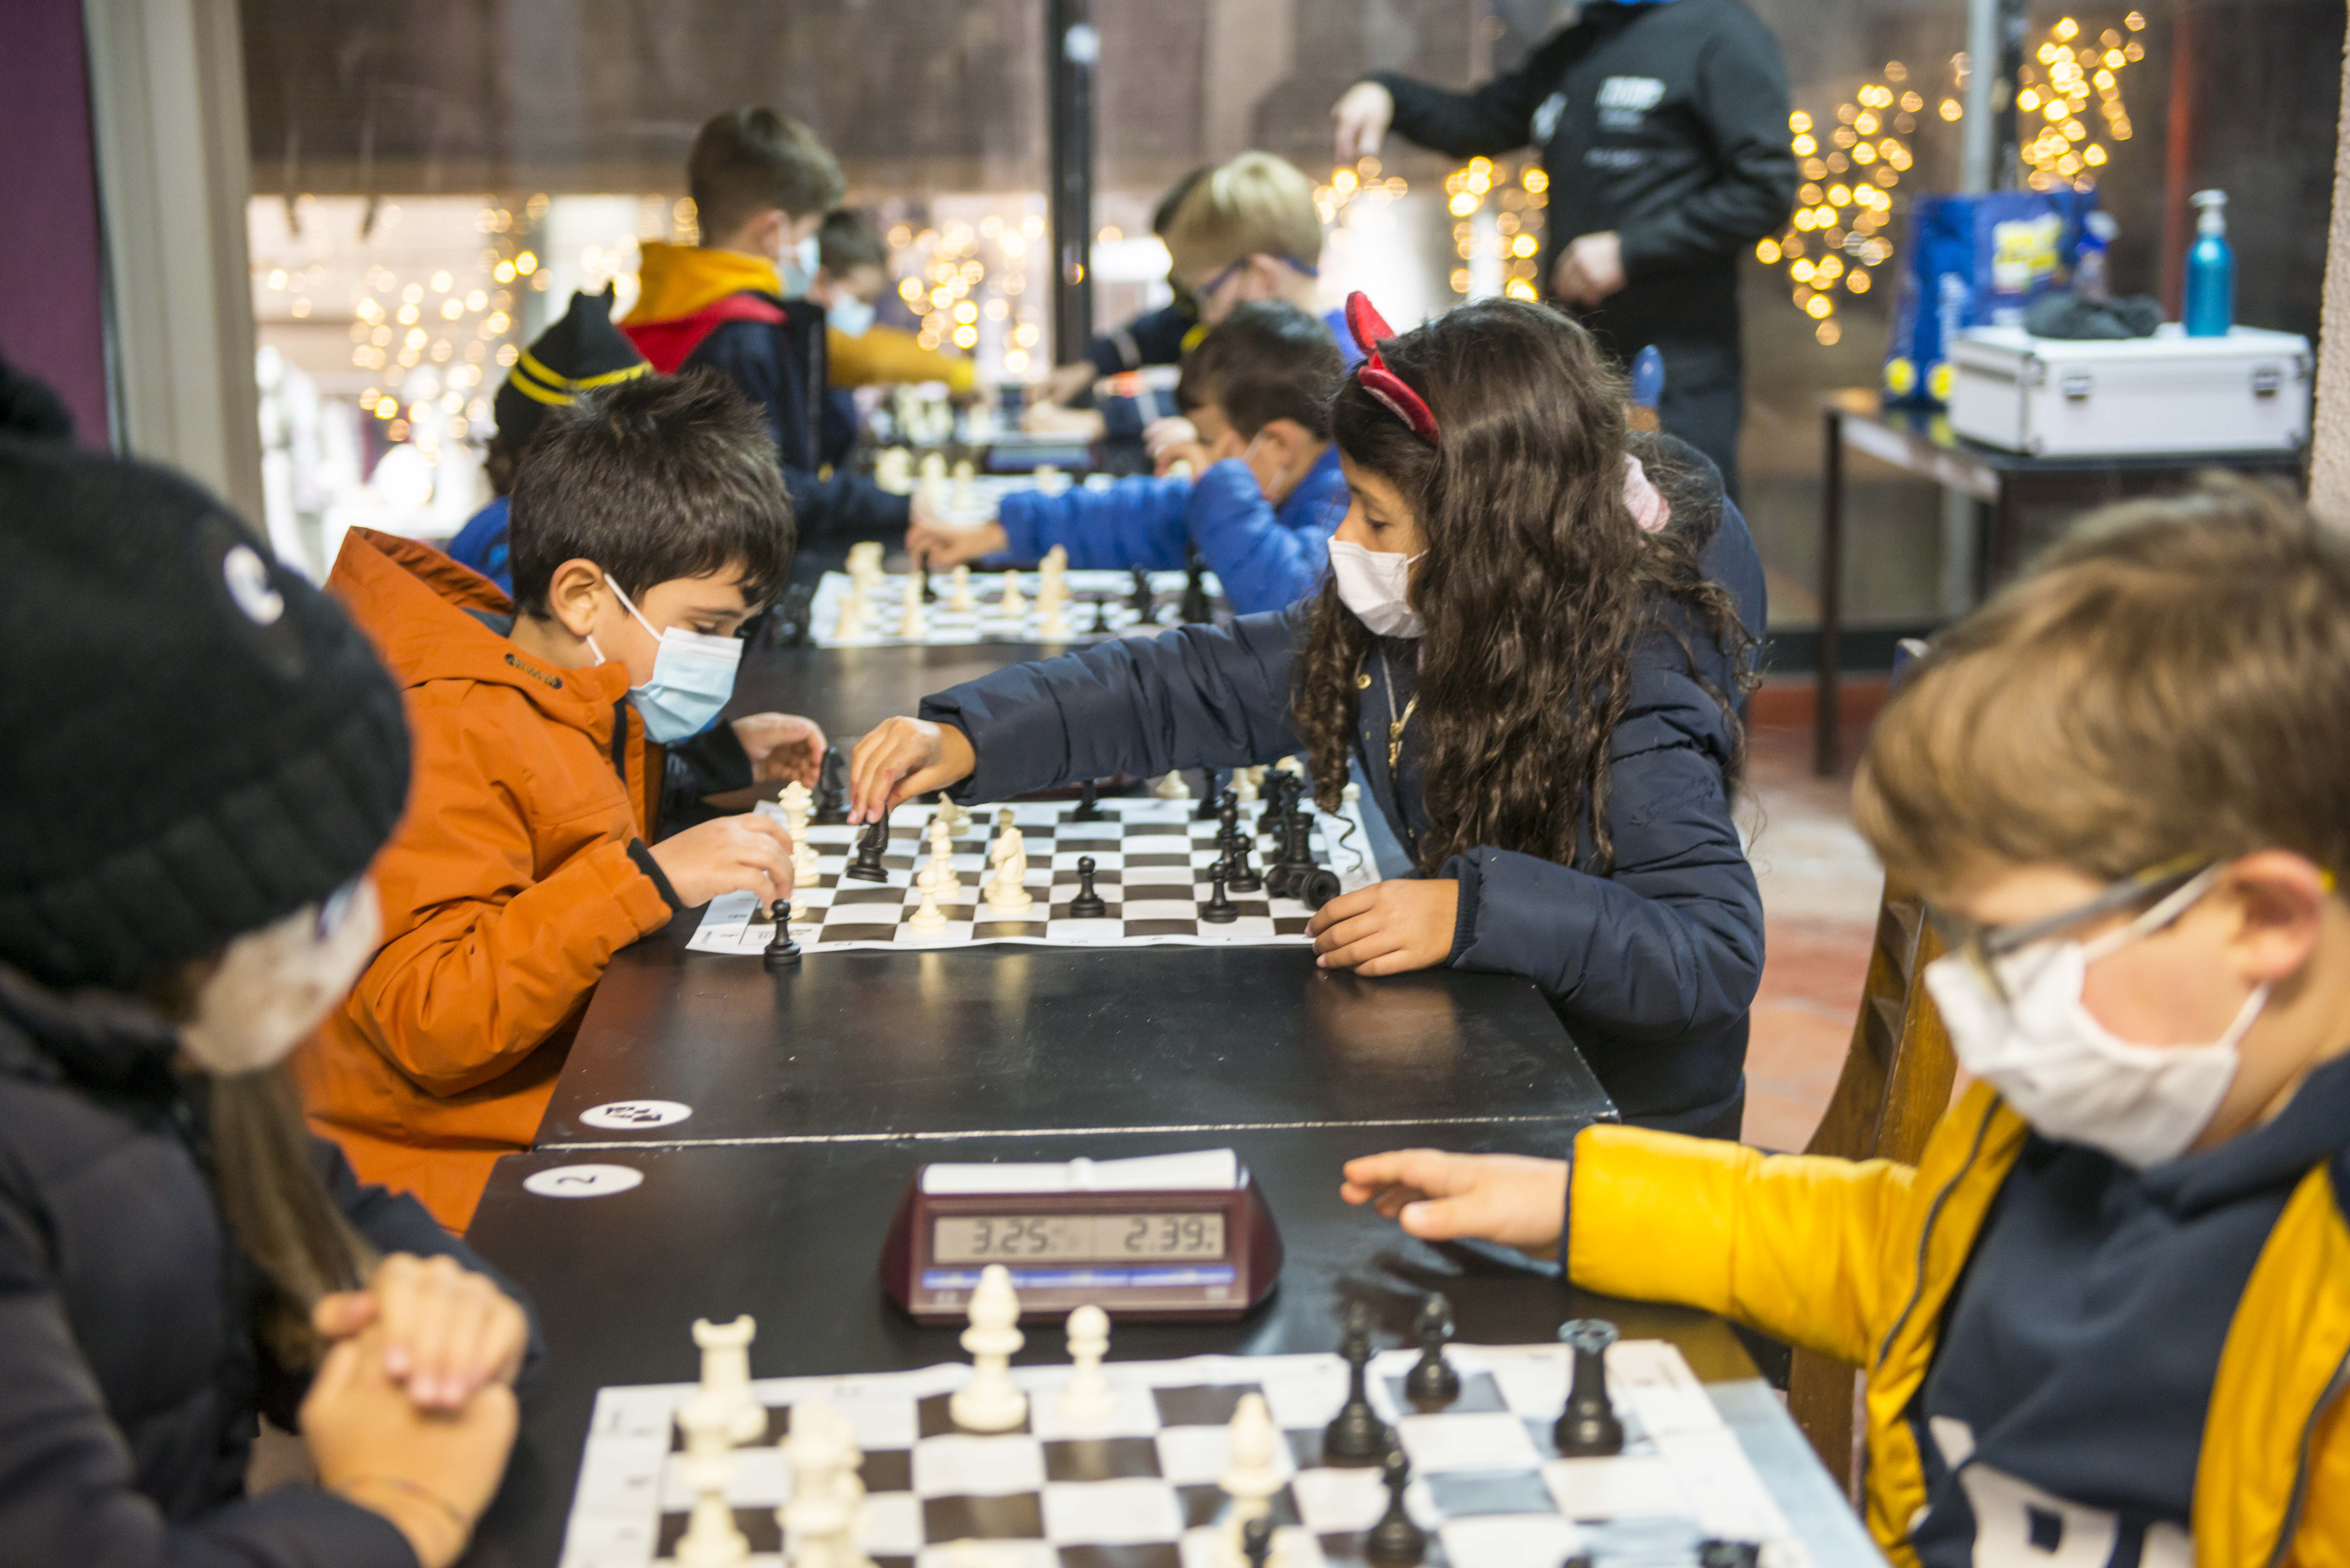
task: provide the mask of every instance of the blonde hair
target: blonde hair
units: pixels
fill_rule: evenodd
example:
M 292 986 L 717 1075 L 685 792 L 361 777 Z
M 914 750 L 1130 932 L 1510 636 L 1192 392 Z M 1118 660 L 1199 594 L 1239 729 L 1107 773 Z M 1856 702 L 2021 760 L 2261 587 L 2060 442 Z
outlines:
M 2126 504 L 2095 514 L 2024 577 L 1940 636 L 1878 720 L 1854 787 L 1855 821 L 1895 877 L 1932 890 L 1990 863 L 2061 865 L 2114 880 L 2186 855 L 2218 860 L 2270 846 L 2294 850 L 2330 870 L 2350 869 L 2350 764 L 2341 747 L 2350 730 L 2350 543 L 2314 520 L 2298 501 L 2239 478 L 2208 474 L 2185 496 Z
M 1310 267 L 1318 265 L 1324 237 L 1311 180 L 1295 166 L 1273 154 L 1249 151 L 1216 167 L 1197 181 L 1170 219 L 1164 236 L 1177 272 L 1203 276 L 1254 254 L 1284 255 Z

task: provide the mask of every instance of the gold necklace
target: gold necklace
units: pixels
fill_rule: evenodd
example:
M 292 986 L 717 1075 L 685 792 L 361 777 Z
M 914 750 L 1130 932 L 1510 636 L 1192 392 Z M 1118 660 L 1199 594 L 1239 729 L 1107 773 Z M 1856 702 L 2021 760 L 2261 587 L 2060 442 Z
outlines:
M 1400 715 L 1390 722 L 1388 728 L 1388 758 L 1391 784 L 1400 792 L 1397 779 L 1401 742 L 1407 726 L 1416 709 L 1418 697 L 1416 693 L 1405 705 Z M 1381 671 L 1390 713 L 1396 712 L 1392 687 L 1392 675 L 1386 650 L 1383 646 L 1380 650 Z

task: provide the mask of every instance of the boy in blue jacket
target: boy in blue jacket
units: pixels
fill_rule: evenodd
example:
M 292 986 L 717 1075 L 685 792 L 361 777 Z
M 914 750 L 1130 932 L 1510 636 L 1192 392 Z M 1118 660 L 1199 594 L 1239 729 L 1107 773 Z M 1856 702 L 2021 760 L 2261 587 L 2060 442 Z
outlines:
M 995 554 L 1034 562 L 1061 545 L 1074 567 L 1180 569 L 1192 548 L 1216 574 L 1235 613 L 1278 609 L 1313 592 L 1326 569 L 1329 535 L 1346 510 L 1345 483 L 1330 433 L 1328 403 L 1342 377 L 1339 354 L 1324 324 L 1290 303 L 1271 301 L 1242 306 L 1205 337 L 1186 360 L 1176 399 L 1200 437 L 1182 452 L 1200 477 L 1129 477 L 1106 491 L 1018 492 L 1004 496 L 996 521 L 972 528 L 916 524 L 906 535 L 909 553 L 938 568 Z

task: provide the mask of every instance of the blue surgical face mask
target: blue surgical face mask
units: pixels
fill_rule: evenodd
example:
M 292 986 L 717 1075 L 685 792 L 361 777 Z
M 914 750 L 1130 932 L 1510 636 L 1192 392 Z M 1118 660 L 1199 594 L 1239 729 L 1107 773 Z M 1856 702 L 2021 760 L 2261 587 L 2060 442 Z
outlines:
M 658 640 L 658 649 L 652 676 L 645 684 L 629 688 L 629 699 L 643 720 L 649 740 L 664 744 L 690 738 L 710 728 L 732 693 L 743 646 L 739 639 L 707 635 L 675 627 L 664 631 L 656 631 L 608 574 L 605 579 L 632 618 Z M 600 664 L 606 659 L 590 636 L 588 644 Z
M 778 263 L 784 297 L 804 297 L 812 285 L 819 265 L 819 250 L 817 239 L 813 235 L 785 251 Z
M 875 323 L 877 312 L 873 305 L 851 296 L 844 294 L 827 308 L 827 324 L 849 337 L 861 337 Z

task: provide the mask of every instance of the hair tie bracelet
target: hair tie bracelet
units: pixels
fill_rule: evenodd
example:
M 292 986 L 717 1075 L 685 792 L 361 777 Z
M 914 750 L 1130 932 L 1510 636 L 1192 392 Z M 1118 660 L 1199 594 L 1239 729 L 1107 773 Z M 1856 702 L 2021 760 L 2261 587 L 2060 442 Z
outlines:
M 1366 357 L 1355 373 L 1360 386 L 1399 418 L 1417 435 L 1432 445 L 1440 444 L 1437 421 L 1425 400 L 1385 364 L 1377 346 L 1397 336 L 1362 291 L 1355 291 L 1347 301 L 1346 317 L 1350 332 Z

